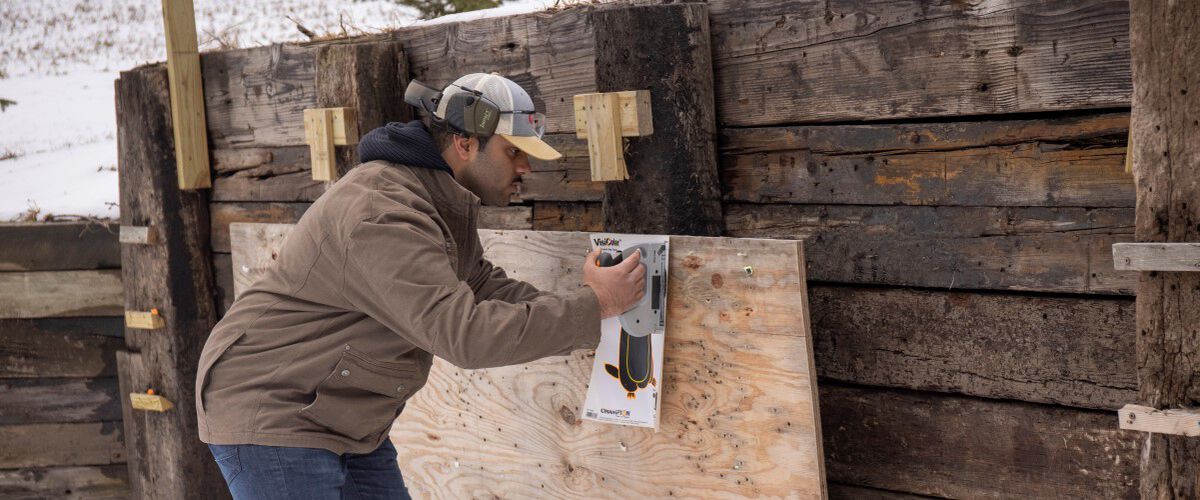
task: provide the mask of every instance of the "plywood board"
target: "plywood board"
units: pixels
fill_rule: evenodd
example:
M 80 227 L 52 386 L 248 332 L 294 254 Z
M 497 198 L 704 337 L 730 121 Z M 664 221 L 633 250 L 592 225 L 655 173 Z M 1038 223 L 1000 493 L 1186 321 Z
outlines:
M 231 223 L 230 228 L 230 238 L 233 251 L 234 285 L 234 294 L 235 298 L 248 289 L 260 275 L 273 264 L 286 236 L 294 225 L 287 224 Z
M 491 497 L 561 497 L 602 498 L 664 496 L 698 497 L 727 496 L 815 498 L 824 497 L 823 463 L 801 241 L 684 237 L 672 238 L 662 420 L 659 431 L 582 422 L 580 412 L 593 356 L 589 350 L 518 366 L 481 370 L 463 370 L 437 360 L 425 388 L 412 398 L 391 432 L 409 488 L 416 496 L 438 498 Z M 580 266 L 589 248 L 586 233 L 479 230 L 486 257 L 515 277 L 548 291 L 566 291 L 581 285 Z M 232 224 L 235 282 L 249 282 L 270 268 L 270 257 L 288 226 Z

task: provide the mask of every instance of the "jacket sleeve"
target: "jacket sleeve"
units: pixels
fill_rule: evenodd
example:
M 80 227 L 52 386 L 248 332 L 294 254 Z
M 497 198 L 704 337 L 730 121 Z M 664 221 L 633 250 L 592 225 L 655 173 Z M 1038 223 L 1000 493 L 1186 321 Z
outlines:
M 412 209 L 404 209 L 383 214 L 375 219 L 359 222 L 348 236 L 342 290 L 347 301 L 415 345 L 462 368 L 483 368 L 523 363 L 549 356 L 566 354 L 576 349 L 596 347 L 600 336 L 600 318 L 598 301 L 593 291 L 587 286 L 566 294 L 538 294 L 528 299 L 512 302 L 496 299 L 477 300 L 472 285 L 458 279 L 446 252 L 447 244 L 439 227 L 429 216 Z M 501 285 L 488 293 L 511 297 L 534 287 L 502 282 L 508 278 L 499 278 Z

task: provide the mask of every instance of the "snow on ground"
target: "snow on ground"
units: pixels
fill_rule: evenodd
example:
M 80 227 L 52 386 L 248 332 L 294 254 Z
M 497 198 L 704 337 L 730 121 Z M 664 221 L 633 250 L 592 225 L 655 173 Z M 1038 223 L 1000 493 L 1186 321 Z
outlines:
M 145 63 L 166 60 L 160 0 L 0 0 L 0 221 L 51 215 L 58 217 L 66 215 L 114 218 L 118 215 L 117 159 L 113 83 L 120 71 Z M 296 28 L 295 21 L 320 35 L 350 36 L 418 24 L 464 21 L 487 16 L 508 15 L 541 10 L 560 2 L 556 0 L 512 0 L 495 9 L 457 14 L 420 22 L 417 10 L 385 0 L 330 0 L 319 2 L 300 0 L 194 0 L 201 51 L 231 47 L 243 48 L 278 42 L 307 40 Z

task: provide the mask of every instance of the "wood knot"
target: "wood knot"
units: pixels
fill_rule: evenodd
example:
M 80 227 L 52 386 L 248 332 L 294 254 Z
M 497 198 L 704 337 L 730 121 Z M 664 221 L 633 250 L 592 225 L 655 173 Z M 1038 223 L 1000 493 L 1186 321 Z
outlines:
M 711 278 L 711 283 L 713 288 L 718 289 L 723 286 L 723 277 L 718 273 L 714 273 Z
M 572 410 L 565 406 L 560 406 L 559 413 L 562 418 L 567 424 L 572 425 L 578 424 L 575 413 Z

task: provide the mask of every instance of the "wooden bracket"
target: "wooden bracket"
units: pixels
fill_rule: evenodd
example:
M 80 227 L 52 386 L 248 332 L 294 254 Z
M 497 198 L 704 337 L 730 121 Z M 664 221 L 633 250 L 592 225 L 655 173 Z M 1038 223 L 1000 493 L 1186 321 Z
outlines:
M 304 110 L 304 119 L 305 141 L 310 147 L 313 180 L 334 181 L 338 179 L 338 172 L 334 146 L 343 146 L 356 144 L 359 139 L 357 112 L 355 108 L 347 107 L 337 108 L 312 108 Z
M 131 404 L 133 409 L 148 411 L 164 412 L 174 407 L 173 403 L 164 397 L 160 395 L 141 393 L 129 393 Z
M 1128 404 L 1118 410 L 1120 429 L 1188 436 L 1200 436 L 1200 410 L 1192 409 L 1172 409 L 1158 410 L 1154 408 L 1138 405 Z
M 119 231 L 119 242 L 122 244 L 132 244 L 153 245 L 159 243 L 158 239 L 157 232 L 153 226 L 126 226 L 122 225 Z
M 165 324 L 164 320 L 156 308 L 147 312 L 139 311 L 125 311 L 125 323 L 127 328 L 144 329 L 150 330 L 163 328 Z
M 573 99 L 577 137 L 588 140 L 588 147 L 591 169 L 592 181 L 628 180 L 628 173 L 624 158 L 623 137 L 647 136 L 653 134 L 650 94 L 648 90 L 638 90 L 606 93 L 599 93 L 575 95 Z
M 1114 269 L 1130 271 L 1170 271 L 1175 272 L 1200 271 L 1200 243 L 1117 243 L 1112 245 Z

